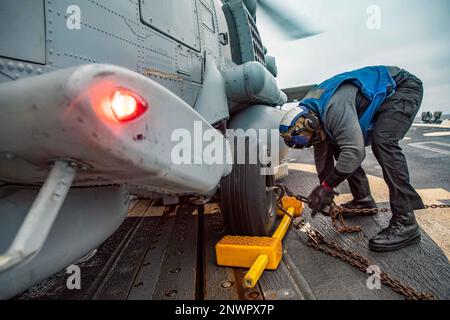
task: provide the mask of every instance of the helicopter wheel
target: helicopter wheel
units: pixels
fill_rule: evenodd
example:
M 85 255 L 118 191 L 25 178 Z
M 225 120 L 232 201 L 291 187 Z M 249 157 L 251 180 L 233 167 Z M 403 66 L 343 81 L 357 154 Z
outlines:
M 221 206 L 228 233 L 232 235 L 253 236 L 270 236 L 274 229 L 277 220 L 276 205 L 276 193 L 271 189 L 275 184 L 275 180 L 273 175 L 261 175 L 261 170 L 265 167 L 260 164 L 237 164 L 237 156 L 235 153 L 235 159 L 232 172 L 230 175 L 222 179 L 220 190 L 221 190 Z M 248 136 L 245 141 L 246 160 L 250 152 Z

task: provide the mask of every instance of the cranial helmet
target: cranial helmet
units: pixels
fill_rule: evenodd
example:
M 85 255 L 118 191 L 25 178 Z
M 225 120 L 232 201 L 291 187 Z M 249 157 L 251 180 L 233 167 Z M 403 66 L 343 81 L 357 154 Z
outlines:
M 322 141 L 322 136 L 320 133 L 321 126 L 320 119 L 314 113 L 299 106 L 291 110 L 284 116 L 280 126 L 280 132 L 289 147 L 294 148 L 299 148 L 301 149 L 310 147 L 313 145 Z

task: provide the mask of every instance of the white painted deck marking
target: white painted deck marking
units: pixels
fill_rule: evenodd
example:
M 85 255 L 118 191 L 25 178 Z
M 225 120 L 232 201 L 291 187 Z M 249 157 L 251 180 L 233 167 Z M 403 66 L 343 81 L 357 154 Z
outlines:
M 150 200 L 140 200 L 128 213 L 128 217 L 141 217 L 146 215 L 147 210 L 151 204 L 152 201 Z
M 162 206 L 158 206 L 160 207 L 149 207 L 146 212 L 145 215 L 145 216 L 154 217 L 159 217 L 163 216 L 164 213 L 166 209 L 166 207 Z
M 426 133 L 422 136 L 429 137 L 437 137 L 450 136 L 450 131 L 442 131 L 438 132 L 434 132 Z
M 289 163 L 288 166 L 290 170 L 303 171 L 303 172 L 312 173 L 317 173 L 315 165 L 304 164 L 298 163 Z
M 432 144 L 449 148 L 450 149 L 450 144 L 441 142 L 433 141 L 429 141 L 431 142 L 421 142 L 408 144 L 408 146 L 414 147 L 416 148 L 434 152 L 439 153 L 446 155 L 450 155 L 450 150 L 446 150 L 444 149 L 428 146 L 428 145 Z
M 417 123 L 413 123 L 413 125 L 411 126 L 418 127 L 423 127 L 440 128 L 450 128 L 450 120 L 445 120 L 440 124 L 429 124 Z

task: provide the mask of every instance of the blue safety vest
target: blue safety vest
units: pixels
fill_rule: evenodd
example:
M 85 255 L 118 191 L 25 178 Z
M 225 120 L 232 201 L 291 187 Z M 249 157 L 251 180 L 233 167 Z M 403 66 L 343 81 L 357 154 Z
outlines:
M 329 101 L 338 88 L 345 82 L 351 83 L 358 87 L 361 92 L 370 103 L 366 108 L 359 116 L 359 121 L 366 145 L 371 144 L 371 134 L 375 125 L 374 117 L 376 113 L 385 100 L 395 92 L 396 87 L 396 83 L 389 73 L 388 69 L 384 66 L 367 67 L 338 75 L 322 83 L 309 92 L 307 96 L 300 102 L 300 106 L 314 112 L 319 115 L 323 125 L 326 121 L 327 109 Z M 330 138 L 334 139 L 333 134 L 328 128 L 325 128 Z

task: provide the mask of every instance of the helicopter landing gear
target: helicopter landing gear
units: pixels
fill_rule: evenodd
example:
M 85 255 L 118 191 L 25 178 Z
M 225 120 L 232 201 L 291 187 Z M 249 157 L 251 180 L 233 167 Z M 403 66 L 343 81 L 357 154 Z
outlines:
M 221 205 L 229 235 L 269 236 L 274 230 L 277 218 L 276 205 L 276 195 L 273 187 L 275 184 L 275 179 L 273 175 L 262 175 L 261 171 L 265 166 L 260 163 L 252 164 L 240 164 L 236 162 L 237 156 L 235 152 L 235 159 L 232 173 L 228 176 L 222 179 L 220 190 L 221 190 Z M 236 139 L 245 139 L 245 144 L 246 160 L 252 151 L 248 137 Z

